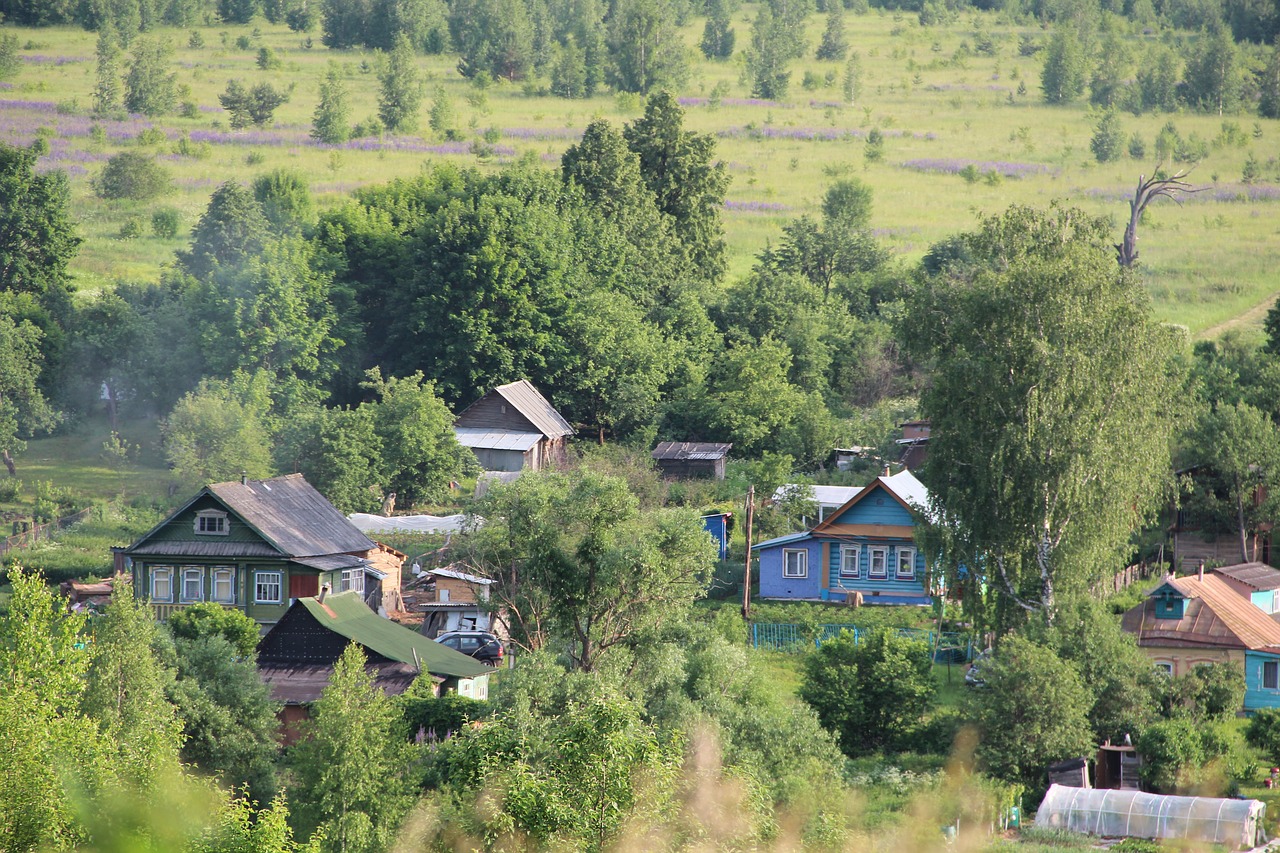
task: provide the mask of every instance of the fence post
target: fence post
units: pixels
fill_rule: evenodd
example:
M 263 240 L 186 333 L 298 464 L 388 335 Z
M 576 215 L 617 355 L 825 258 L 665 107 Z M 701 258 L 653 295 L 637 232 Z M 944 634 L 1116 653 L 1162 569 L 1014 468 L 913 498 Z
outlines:
M 757 623 L 751 623 L 750 628 L 750 633 L 752 648 L 757 650 L 758 646 L 758 635 L 757 630 L 758 626 Z

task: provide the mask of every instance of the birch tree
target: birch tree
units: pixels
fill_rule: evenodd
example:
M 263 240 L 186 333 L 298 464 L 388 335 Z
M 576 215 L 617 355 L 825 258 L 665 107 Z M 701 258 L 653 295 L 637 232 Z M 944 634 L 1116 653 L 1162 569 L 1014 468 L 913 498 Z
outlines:
M 997 598 L 1051 622 L 1060 592 L 1085 589 L 1129 557 L 1129 534 L 1149 520 L 1172 484 L 1170 447 L 1180 383 L 1174 360 L 1176 334 L 1154 323 L 1140 282 L 1115 264 L 1106 240 L 1107 222 L 1055 204 L 1048 211 L 1017 207 L 985 221 L 977 232 L 959 238 L 967 250 L 921 281 L 911 299 L 902 331 L 915 358 L 932 363 L 932 377 L 920 403 L 932 423 L 930 453 L 923 477 L 933 497 L 931 525 L 942 565 L 994 590 Z

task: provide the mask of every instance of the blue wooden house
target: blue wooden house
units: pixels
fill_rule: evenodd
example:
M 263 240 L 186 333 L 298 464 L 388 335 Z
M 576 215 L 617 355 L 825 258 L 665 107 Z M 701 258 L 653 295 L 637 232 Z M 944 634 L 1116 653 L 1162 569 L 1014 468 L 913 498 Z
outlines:
M 760 597 L 768 599 L 827 600 L 844 601 L 860 593 L 864 604 L 925 605 L 931 604 L 924 556 L 914 539 L 918 513 L 927 506 L 927 490 L 908 470 L 895 475 L 879 477 L 809 530 L 758 543 L 752 550 L 759 557 Z
M 1136 636 L 1138 645 L 1152 660 L 1156 668 L 1171 675 L 1183 675 L 1199 665 L 1221 663 L 1241 668 L 1245 677 L 1246 689 L 1244 711 L 1251 712 L 1263 708 L 1280 707 L 1280 625 L 1220 576 L 1201 573 L 1184 577 L 1170 577 L 1122 617 L 1122 628 Z

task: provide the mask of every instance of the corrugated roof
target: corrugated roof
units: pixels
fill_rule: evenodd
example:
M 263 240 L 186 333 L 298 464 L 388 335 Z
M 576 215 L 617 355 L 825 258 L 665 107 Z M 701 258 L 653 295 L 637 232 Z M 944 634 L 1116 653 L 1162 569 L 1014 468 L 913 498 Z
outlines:
M 503 450 L 528 451 L 544 438 L 543 434 L 479 427 L 455 427 L 454 430 L 458 443 L 466 447 Z
M 701 442 L 668 442 L 660 442 L 651 453 L 651 457 L 657 460 L 716 460 L 724 457 L 733 445 L 729 443 Z
M 461 580 L 471 583 L 486 585 L 494 583 L 493 580 L 480 577 L 463 572 L 444 568 L 433 569 L 429 570 L 425 574 L 436 575 Z
M 1155 595 L 1163 585 L 1123 616 L 1122 625 L 1125 630 L 1137 635 L 1140 645 L 1161 645 L 1166 644 L 1275 651 L 1280 651 L 1280 626 L 1247 599 L 1237 593 L 1221 578 L 1208 574 L 1201 579 L 1196 576 L 1169 578 L 1166 584 L 1186 598 L 1181 619 L 1158 618 L 1155 614 Z
M 205 488 L 284 553 L 292 557 L 313 556 L 372 550 L 378 546 L 353 525 L 299 474 L 290 475 L 264 480 L 235 481 L 212 484 Z
M 1280 589 L 1280 571 L 1264 563 L 1256 562 L 1251 562 L 1212 569 L 1213 573 L 1232 579 L 1255 590 L 1262 591 Z
M 492 392 L 499 395 L 516 409 L 547 437 L 554 438 L 573 435 L 575 431 L 572 427 L 540 392 L 528 381 L 524 379 L 494 388 Z
M 823 506 L 840 506 L 861 492 L 863 487 L 853 487 L 822 485 L 794 484 L 784 484 L 776 489 L 773 496 L 775 501 L 785 498 L 789 490 L 807 490 L 811 499 L 816 503 Z
M 469 657 L 377 615 L 353 591 L 327 597 L 323 603 L 315 598 L 297 599 L 322 626 L 387 658 L 407 664 L 420 663 L 422 670 L 437 675 L 449 677 L 474 677 L 494 671 Z

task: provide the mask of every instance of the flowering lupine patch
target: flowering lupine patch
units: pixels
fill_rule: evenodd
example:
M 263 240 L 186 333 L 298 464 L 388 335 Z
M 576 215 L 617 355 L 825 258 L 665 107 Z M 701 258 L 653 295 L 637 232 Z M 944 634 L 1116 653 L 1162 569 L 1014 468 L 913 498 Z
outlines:
M 1050 167 L 1040 164 L 999 161 L 982 161 L 953 158 L 925 158 L 906 161 L 901 165 L 905 168 L 921 172 L 951 174 L 958 174 L 971 166 L 982 173 L 995 172 L 1007 178 L 1021 178 L 1035 175 L 1055 173 Z
M 717 102 L 723 106 L 737 106 L 764 107 L 786 109 L 792 109 L 795 105 L 771 100 L 751 98 L 747 99 L 731 98 L 722 98 Z M 678 103 L 683 106 L 705 106 L 710 103 L 710 99 L 701 97 L 682 97 L 677 99 Z
M 785 212 L 791 210 L 790 206 L 781 203 L 760 201 L 734 201 L 726 200 L 723 206 L 725 210 L 730 211 L 761 213 L 768 213 Z
M 91 58 L 83 56 L 51 56 L 35 54 L 31 55 L 23 55 L 20 57 L 23 62 L 34 64 L 51 64 L 57 66 L 79 63 L 88 62 Z
M 532 141 L 581 141 L 583 130 L 571 128 L 505 128 L 501 131 L 504 138 Z

